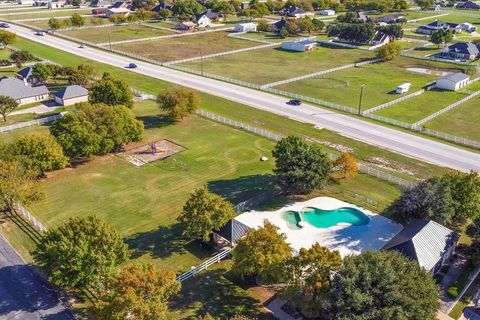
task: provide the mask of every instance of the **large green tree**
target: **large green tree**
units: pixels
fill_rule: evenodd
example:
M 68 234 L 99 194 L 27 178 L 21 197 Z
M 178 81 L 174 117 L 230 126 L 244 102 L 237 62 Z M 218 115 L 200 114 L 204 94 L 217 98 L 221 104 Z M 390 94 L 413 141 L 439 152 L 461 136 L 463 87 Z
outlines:
M 45 83 L 49 77 L 53 75 L 52 69 L 49 64 L 40 63 L 36 63 L 32 68 L 32 76 L 37 82 L 41 83 Z
M 375 50 L 376 54 L 376 57 L 384 61 L 388 61 L 392 60 L 397 56 L 399 56 L 402 50 L 402 48 L 400 44 L 396 42 L 391 42 L 387 44 L 380 47 Z
M 422 10 L 426 10 L 430 8 L 434 5 L 435 1 L 436 0 L 416 0 L 414 1 Z
M 10 45 L 14 43 L 16 39 L 16 34 L 5 30 L 0 30 L 0 45 L 2 46 L 6 46 Z
M 133 105 L 133 95 L 128 84 L 125 81 L 121 80 L 114 79 L 109 76 L 104 76 L 103 79 L 93 84 L 89 91 L 89 103 L 94 104 L 103 103 L 111 106 L 118 105 L 123 105 L 132 109 Z
M 49 278 L 54 284 L 71 289 L 84 289 L 98 286 L 109 277 L 115 267 L 127 261 L 129 255 L 128 248 L 116 230 L 111 227 L 103 220 L 93 215 L 71 218 L 57 228 L 51 229 L 33 251 L 34 260 L 47 274 Z
M 182 119 L 186 116 L 194 113 L 199 107 L 200 103 L 200 99 L 197 93 L 194 91 L 185 87 L 173 86 L 167 91 L 158 95 L 157 98 L 157 102 L 162 110 L 167 113 L 170 118 L 175 119 Z
M 48 20 L 48 25 L 50 29 L 55 30 L 60 29 L 62 27 L 62 23 L 61 20 L 57 19 L 53 17 Z
M 205 7 L 195 0 L 178 0 L 174 2 L 174 4 L 172 10 L 174 14 L 183 18 L 190 18 L 205 11 Z
M 92 310 L 97 320 L 121 320 L 128 319 L 157 320 L 167 319 L 168 301 L 171 296 L 179 292 L 180 288 L 180 284 L 176 279 L 176 275 L 173 271 L 157 269 L 152 264 L 133 264 L 123 268 L 106 282 L 105 288 L 99 292 L 97 301 L 93 306 Z
M 333 309 L 332 319 L 345 320 L 356 319 L 369 320 L 386 319 L 409 320 L 436 320 L 436 312 L 440 306 L 439 297 L 439 290 L 430 274 L 419 266 L 417 262 L 410 260 L 397 252 L 391 251 L 368 251 L 358 255 L 347 256 L 343 261 L 343 265 L 335 275 L 331 290 Z
M 77 13 L 73 13 L 73 14 L 69 19 L 72 26 L 77 27 L 81 27 L 85 25 L 85 19 L 81 15 Z
M 325 185 L 329 177 L 332 166 L 332 164 L 327 154 L 323 152 L 319 146 L 313 143 L 307 142 L 300 138 L 295 136 L 290 136 L 279 141 L 275 147 L 272 153 L 275 158 L 276 165 L 274 172 L 277 176 L 278 183 L 284 192 L 291 194 L 307 194 Z
M 7 120 L 7 116 L 12 112 L 18 107 L 18 104 L 16 100 L 8 96 L 0 96 L 0 114 L 3 118 L 4 122 L 8 121 Z
M 206 186 L 196 189 L 190 196 L 184 206 L 181 214 L 178 218 L 178 221 L 182 224 L 183 230 L 183 235 L 189 239 L 197 239 L 206 242 L 210 241 L 210 236 L 213 230 L 217 230 L 224 226 L 228 221 L 234 217 L 235 213 L 231 203 L 223 199 L 222 197 L 209 192 Z
M 244 237 L 239 240 L 236 245 L 233 252 L 234 269 L 241 277 L 250 276 L 260 276 L 266 282 L 274 283 L 283 279 L 283 269 L 285 264 L 292 256 L 292 249 L 286 241 L 286 236 L 278 232 L 278 228 L 270 222 L 266 220 L 263 226 L 256 229 L 249 230 Z

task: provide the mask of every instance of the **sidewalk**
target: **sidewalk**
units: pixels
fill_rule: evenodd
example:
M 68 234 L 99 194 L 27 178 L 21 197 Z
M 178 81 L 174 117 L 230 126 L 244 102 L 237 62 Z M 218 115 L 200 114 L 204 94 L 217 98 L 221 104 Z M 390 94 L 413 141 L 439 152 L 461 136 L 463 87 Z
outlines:
M 36 106 L 21 110 L 10 113 L 10 115 L 28 114 L 29 113 L 42 114 L 51 112 L 55 110 L 55 109 L 60 106 L 54 103 L 52 103 L 48 105 L 43 104 Z

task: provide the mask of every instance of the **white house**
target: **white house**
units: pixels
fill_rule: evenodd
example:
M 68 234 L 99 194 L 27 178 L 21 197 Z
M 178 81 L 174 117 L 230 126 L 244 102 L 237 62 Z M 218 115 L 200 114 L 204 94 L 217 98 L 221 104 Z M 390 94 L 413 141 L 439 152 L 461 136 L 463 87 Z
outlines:
M 408 92 L 410 88 L 411 84 L 409 83 L 404 83 L 402 84 L 397 87 L 395 92 L 398 94 L 402 94 Z
M 257 30 L 257 25 L 254 23 L 239 23 L 237 24 L 236 24 L 233 31 L 236 32 L 244 32 L 242 33 L 249 32 L 256 32 Z
M 23 80 L 16 78 L 8 77 L 4 77 L 0 79 L 0 96 L 7 96 L 12 98 L 16 100 L 19 105 L 23 105 L 38 102 L 44 101 L 49 99 L 49 91 L 45 85 L 33 87 L 25 84 Z
M 334 16 L 336 12 L 333 10 L 327 9 L 329 10 L 323 10 L 319 11 L 319 15 L 328 16 Z
M 35 1 L 33 0 L 18 0 L 17 3 L 21 5 L 33 5 Z
M 210 26 L 211 22 L 212 22 L 210 18 L 209 19 L 206 15 L 202 15 L 197 21 L 197 26 L 203 28 L 201 27 L 206 27 Z
M 469 76 L 463 73 L 459 72 L 457 73 L 451 73 L 444 76 L 438 79 L 437 80 L 435 86 L 437 88 L 445 90 L 455 91 L 459 89 L 468 85 L 469 81 Z
M 390 36 L 381 31 L 376 31 L 375 35 L 370 44 L 374 46 L 382 46 L 390 42 L 391 40 Z
M 69 106 L 74 104 L 88 101 L 88 90 L 78 85 L 72 85 L 65 88 L 53 94 L 54 100 L 57 104 L 64 106 Z
M 105 11 L 105 16 L 108 18 L 119 15 L 125 15 L 125 16 L 129 15 L 131 11 L 129 9 L 125 8 L 110 8 Z
M 63 8 L 65 6 L 66 2 L 65 0 L 56 0 L 54 1 L 50 1 L 48 4 L 48 9 L 52 9 Z
M 287 41 L 282 43 L 281 48 L 285 50 L 300 52 L 304 52 L 313 50 L 317 45 L 317 41 L 315 41 L 315 37 L 310 38 L 292 41 Z

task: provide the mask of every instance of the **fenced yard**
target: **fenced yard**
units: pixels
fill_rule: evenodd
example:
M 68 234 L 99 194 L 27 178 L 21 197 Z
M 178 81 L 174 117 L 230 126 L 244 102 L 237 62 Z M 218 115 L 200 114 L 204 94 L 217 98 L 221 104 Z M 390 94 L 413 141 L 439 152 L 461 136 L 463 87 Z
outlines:
M 71 16 L 75 13 L 82 15 L 87 15 L 91 14 L 91 8 L 86 9 L 80 9 L 58 10 L 48 10 L 42 11 L 36 10 L 38 11 L 27 13 L 29 12 L 18 14 L 10 13 L 1 17 L 2 19 L 13 20 L 37 19 L 43 18 L 62 17 L 67 17 Z

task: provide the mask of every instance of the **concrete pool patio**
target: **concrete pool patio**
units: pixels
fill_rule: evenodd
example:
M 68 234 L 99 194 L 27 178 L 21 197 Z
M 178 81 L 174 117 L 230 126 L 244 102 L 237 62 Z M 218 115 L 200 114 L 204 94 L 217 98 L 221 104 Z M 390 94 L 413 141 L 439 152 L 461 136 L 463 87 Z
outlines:
M 286 241 L 290 244 L 293 249 L 298 251 L 301 248 L 309 248 L 317 242 L 321 245 L 327 247 L 332 250 L 338 250 L 342 257 L 351 254 L 358 254 L 367 250 L 379 250 L 404 227 L 387 218 L 360 207 L 348 203 L 340 200 L 328 197 L 318 197 L 307 201 L 292 203 L 278 210 L 265 212 L 257 211 L 253 211 L 245 212 L 234 219 L 251 228 L 257 228 L 263 225 L 265 219 L 277 226 L 280 232 L 286 234 Z M 343 223 L 327 228 L 317 228 L 305 222 L 302 223 L 302 228 L 296 230 L 289 227 L 283 216 L 286 211 L 294 211 L 301 212 L 304 207 L 310 207 L 325 210 L 332 210 L 340 208 L 354 208 L 359 210 L 370 218 L 369 223 L 359 226 Z

